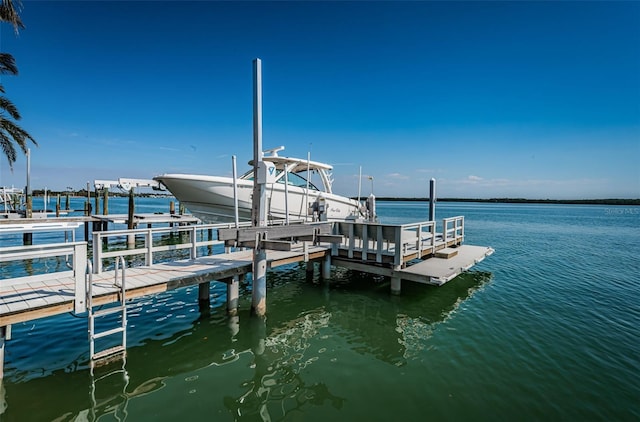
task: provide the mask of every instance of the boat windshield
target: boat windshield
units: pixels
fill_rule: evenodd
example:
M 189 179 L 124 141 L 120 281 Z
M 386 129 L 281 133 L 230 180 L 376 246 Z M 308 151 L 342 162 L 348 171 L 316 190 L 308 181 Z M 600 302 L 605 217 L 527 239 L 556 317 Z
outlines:
M 307 188 L 307 179 L 299 174 L 295 173 L 289 172 L 287 179 L 288 179 L 288 185 L 303 188 Z M 276 169 L 276 183 L 285 184 L 285 178 L 283 174 L 284 171 L 281 169 Z M 253 181 L 254 179 L 252 170 L 243 175 L 240 179 L 245 180 Z M 309 190 L 320 191 L 313 183 L 309 182 Z

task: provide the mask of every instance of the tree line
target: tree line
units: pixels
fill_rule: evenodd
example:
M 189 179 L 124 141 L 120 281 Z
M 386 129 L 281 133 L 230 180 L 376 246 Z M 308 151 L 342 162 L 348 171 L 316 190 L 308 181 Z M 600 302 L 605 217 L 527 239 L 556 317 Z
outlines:
M 536 199 L 514 198 L 491 198 L 487 199 L 471 198 L 438 198 L 437 202 L 474 202 L 487 203 L 542 204 L 559 204 L 612 205 L 640 205 L 640 199 L 611 198 L 599 199 Z M 429 201 L 429 197 L 419 198 L 382 197 L 376 197 L 376 201 Z

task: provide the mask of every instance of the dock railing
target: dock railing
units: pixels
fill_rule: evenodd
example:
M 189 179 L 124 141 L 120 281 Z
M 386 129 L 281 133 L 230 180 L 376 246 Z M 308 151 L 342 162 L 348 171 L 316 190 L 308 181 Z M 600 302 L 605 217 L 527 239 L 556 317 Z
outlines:
M 86 293 L 85 284 L 85 274 L 87 263 L 87 242 L 67 242 L 63 243 L 59 243 L 36 245 L 22 246 L 0 247 L 0 262 L 13 262 L 44 258 L 64 257 L 67 271 L 54 271 L 49 267 L 43 267 L 41 271 L 36 268 L 32 271 L 41 273 L 11 279 L 11 285 L 27 283 L 34 283 L 46 280 L 51 280 L 53 272 L 59 278 L 72 277 L 75 282 L 75 311 L 79 313 L 84 312 L 85 308 Z
M 457 243 L 464 241 L 464 216 L 457 216 L 443 219 L 443 239 L 445 242 L 453 240 Z
M 436 228 L 436 223 L 432 221 L 413 223 L 401 225 L 393 225 L 365 222 L 346 221 L 335 223 L 334 234 L 345 236 L 346 242 L 335 247 L 346 249 L 348 258 L 353 259 L 355 252 L 360 252 L 363 262 L 372 260 L 378 263 L 383 263 L 383 257 L 393 257 L 393 264 L 397 266 L 402 265 L 408 255 L 419 257 L 426 253 L 434 253 L 437 241 Z
M 144 266 L 153 266 L 154 258 L 159 252 L 174 251 L 185 249 L 189 249 L 189 258 L 194 259 L 198 257 L 198 250 L 203 247 L 219 245 L 224 245 L 224 241 L 218 240 L 217 229 L 235 227 L 235 223 L 220 223 L 216 224 L 193 225 L 126 230 L 118 230 L 93 232 L 92 244 L 93 250 L 93 263 L 94 273 L 99 275 L 103 270 L 103 263 L 105 259 L 138 255 L 144 255 Z M 127 238 L 126 248 L 121 248 L 105 251 L 102 243 L 108 243 L 108 238 L 121 237 Z M 157 239 L 163 235 L 187 235 L 188 239 L 172 244 L 161 244 Z M 241 223 L 239 227 L 249 227 L 251 223 Z M 133 242 L 128 240 L 132 236 Z M 143 244 L 138 246 L 139 242 Z

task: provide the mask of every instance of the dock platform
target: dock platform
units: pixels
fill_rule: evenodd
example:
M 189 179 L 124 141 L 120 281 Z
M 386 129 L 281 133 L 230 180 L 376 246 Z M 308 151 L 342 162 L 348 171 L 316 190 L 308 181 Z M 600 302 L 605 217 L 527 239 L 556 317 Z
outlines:
M 2 375 L 2 358 L 5 341 L 11 338 L 10 325 L 65 313 L 88 314 L 89 327 L 95 317 L 114 310 L 122 312 L 122 326 L 97 335 L 90 328 L 91 360 L 101 354 L 93 352 L 94 340 L 102 336 L 123 333 L 121 350 L 126 350 L 126 302 L 131 299 L 198 284 L 198 301 L 208 307 L 210 281 L 227 283 L 227 308 L 230 315 L 237 312 L 240 279 L 253 271 L 256 247 L 266 251 L 266 269 L 294 263 L 306 263 L 308 274 L 319 262 L 322 279 L 330 279 L 331 265 L 389 277 L 391 294 L 401 294 L 401 280 L 441 286 L 494 252 L 490 247 L 464 245 L 464 217 L 442 219 L 441 231 L 437 232 L 435 221 L 396 225 L 356 221 L 324 222 L 255 228 L 243 224 L 237 227 L 231 224 L 181 224 L 125 230 L 93 231 L 91 241 L 0 247 L 0 263 L 12 263 L 22 270 L 11 272 L 11 278 L 0 279 L 0 379 Z M 67 231 L 81 222 L 59 225 L 46 223 L 40 227 L 54 231 Z M 0 233 L 14 233 L 35 227 L 16 222 L 22 226 L 5 226 Z M 113 309 L 93 311 L 94 306 L 115 305 Z M 42 260 L 54 260 L 55 266 L 37 264 Z M 111 222 L 120 222 L 119 216 L 109 216 Z
M 397 271 L 400 278 L 407 280 L 425 284 L 433 284 L 439 286 L 451 280 L 472 267 L 494 252 L 492 248 L 482 246 L 462 245 L 455 248 L 446 248 L 442 250 L 448 253 L 443 256 L 435 256 L 431 258 L 420 262 Z
M 126 296 L 130 299 L 212 281 L 228 282 L 233 276 L 246 274 L 252 271 L 253 255 L 251 249 L 216 255 L 156 264 L 149 266 L 126 268 Z M 37 276 L 5 280 L 0 283 L 0 327 L 74 311 L 76 295 L 75 291 L 76 281 L 71 271 L 53 273 L 45 278 Z M 267 251 L 267 268 L 274 268 L 287 264 L 303 261 L 305 257 L 309 260 L 321 259 L 329 253 L 330 247 L 310 246 L 305 251 L 302 246 L 295 251 Z M 115 269 L 91 275 L 93 286 L 93 306 L 109 304 L 117 301 L 120 288 L 115 283 Z

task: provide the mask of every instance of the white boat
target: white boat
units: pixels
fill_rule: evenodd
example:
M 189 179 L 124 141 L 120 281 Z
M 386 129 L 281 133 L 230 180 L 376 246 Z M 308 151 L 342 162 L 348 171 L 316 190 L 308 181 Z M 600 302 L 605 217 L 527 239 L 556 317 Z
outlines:
M 276 173 L 275 183 L 266 184 L 266 210 L 268 220 L 286 220 L 288 210 L 289 219 L 337 221 L 362 217 L 362 210 L 359 201 L 332 193 L 331 165 L 304 159 L 277 156 L 284 147 L 264 151 L 271 154 L 262 159 L 274 164 Z M 164 174 L 153 178 L 165 186 L 191 213 L 206 223 L 233 222 L 235 218 L 234 197 L 234 178 L 217 176 L 186 174 Z M 251 212 L 254 174 L 252 169 L 236 180 L 239 222 L 251 221 Z M 316 184 L 311 182 L 312 175 L 314 180 Z

